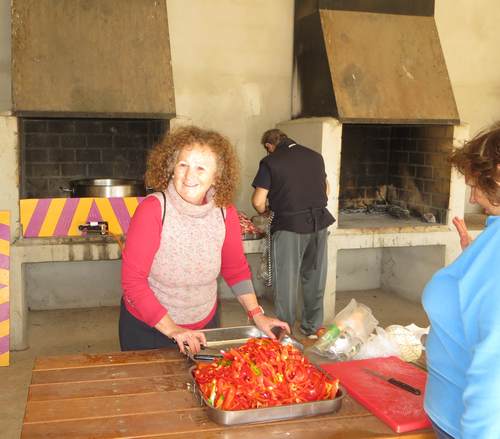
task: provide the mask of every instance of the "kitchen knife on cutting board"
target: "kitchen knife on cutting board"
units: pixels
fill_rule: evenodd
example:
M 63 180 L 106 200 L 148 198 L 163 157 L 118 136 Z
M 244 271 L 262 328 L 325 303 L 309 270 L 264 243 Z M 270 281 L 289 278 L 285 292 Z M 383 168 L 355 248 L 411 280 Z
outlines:
M 368 368 L 364 368 L 363 370 L 368 373 L 372 375 L 400 388 L 416 395 L 420 395 L 421 393 L 420 389 L 419 389 L 399 380 L 396 379 L 392 377 L 388 377 Z
M 319 364 L 320 366 L 332 375 L 340 380 L 340 384 L 344 386 L 352 397 L 395 431 L 396 433 L 400 433 L 427 428 L 431 426 L 430 421 L 423 409 L 424 390 L 427 376 L 426 372 L 412 365 L 401 360 L 397 357 L 386 357 L 352 361 Z M 362 369 L 373 370 L 386 377 L 391 377 L 418 389 L 422 390 L 421 395 L 412 394 L 386 381 L 373 376 Z

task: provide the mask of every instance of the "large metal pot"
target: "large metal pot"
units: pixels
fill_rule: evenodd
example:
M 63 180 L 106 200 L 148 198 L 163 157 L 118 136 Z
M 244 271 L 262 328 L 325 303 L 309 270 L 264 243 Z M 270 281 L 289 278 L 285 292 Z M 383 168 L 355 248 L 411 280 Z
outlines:
M 69 182 L 70 188 L 60 188 L 64 191 L 69 192 L 71 197 L 129 197 L 144 196 L 146 193 L 144 182 L 140 180 L 109 178 L 111 179 L 100 178 L 96 179 L 85 179 L 73 180 Z

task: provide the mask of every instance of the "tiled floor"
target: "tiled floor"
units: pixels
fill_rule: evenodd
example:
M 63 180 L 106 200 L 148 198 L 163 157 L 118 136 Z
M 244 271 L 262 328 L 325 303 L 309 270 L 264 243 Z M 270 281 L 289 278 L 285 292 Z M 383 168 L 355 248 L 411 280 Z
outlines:
M 103 307 L 89 309 L 42 311 L 31 312 L 29 317 L 30 327 L 29 331 L 30 348 L 24 351 L 11 353 L 11 365 L 7 367 L 0 367 L 0 438 L 5 439 L 14 439 L 20 436 L 22 422 L 34 358 L 40 356 L 119 351 L 117 333 L 118 307 Z M 420 305 L 379 290 L 348 292 L 337 293 L 336 311 L 339 311 L 353 298 L 371 308 L 380 325 L 384 327 L 390 324 L 405 324 L 414 323 L 420 326 L 427 326 L 427 319 Z M 247 324 L 246 315 L 237 301 L 223 301 L 221 317 L 223 326 L 234 326 Z M 268 314 L 272 314 L 272 304 L 264 301 L 263 305 Z

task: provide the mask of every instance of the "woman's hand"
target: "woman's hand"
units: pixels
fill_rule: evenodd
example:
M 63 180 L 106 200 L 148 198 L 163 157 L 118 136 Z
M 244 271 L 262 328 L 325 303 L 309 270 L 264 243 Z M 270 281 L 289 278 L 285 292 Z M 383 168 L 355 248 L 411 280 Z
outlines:
M 463 250 L 469 246 L 473 240 L 471 236 L 469 235 L 465 222 L 462 218 L 454 217 L 452 221 L 457 230 L 460 239 L 460 243 L 462 250 Z
M 186 354 L 186 344 L 191 352 L 191 353 L 196 354 L 201 350 L 201 346 L 206 344 L 206 339 L 204 333 L 181 327 L 175 324 L 168 314 L 167 312 L 162 318 L 154 327 L 166 336 L 173 339 L 178 345 L 180 352 Z
M 272 339 L 276 339 L 275 334 L 270 330 L 274 327 L 279 327 L 284 328 L 290 335 L 290 329 L 288 324 L 275 318 L 269 317 L 263 314 L 258 314 L 253 317 L 254 322 L 257 327 L 269 337 Z
M 195 331 L 178 326 L 170 332 L 169 337 L 175 340 L 179 348 L 180 352 L 187 354 L 186 349 L 186 344 L 191 354 L 196 354 L 200 352 L 202 346 L 206 344 L 206 339 L 204 333 L 199 331 Z

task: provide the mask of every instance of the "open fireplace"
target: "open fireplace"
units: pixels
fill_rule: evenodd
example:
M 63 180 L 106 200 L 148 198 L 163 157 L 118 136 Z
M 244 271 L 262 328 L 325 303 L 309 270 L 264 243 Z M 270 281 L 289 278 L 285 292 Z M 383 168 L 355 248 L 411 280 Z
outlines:
M 447 159 L 453 145 L 453 127 L 441 125 L 344 124 L 342 131 L 342 145 L 339 190 L 339 227 L 351 227 L 355 224 L 392 224 L 391 219 L 397 219 L 407 225 L 420 225 L 424 223 L 446 224 L 449 204 L 451 169 Z
M 169 126 L 169 120 L 153 119 L 71 118 L 37 118 L 19 118 L 19 130 L 21 150 L 20 175 L 20 198 L 50 198 L 67 197 L 69 192 L 62 190 L 69 187 L 70 180 L 90 178 L 122 178 L 143 180 L 144 176 L 147 154 L 151 147 L 157 143 Z

